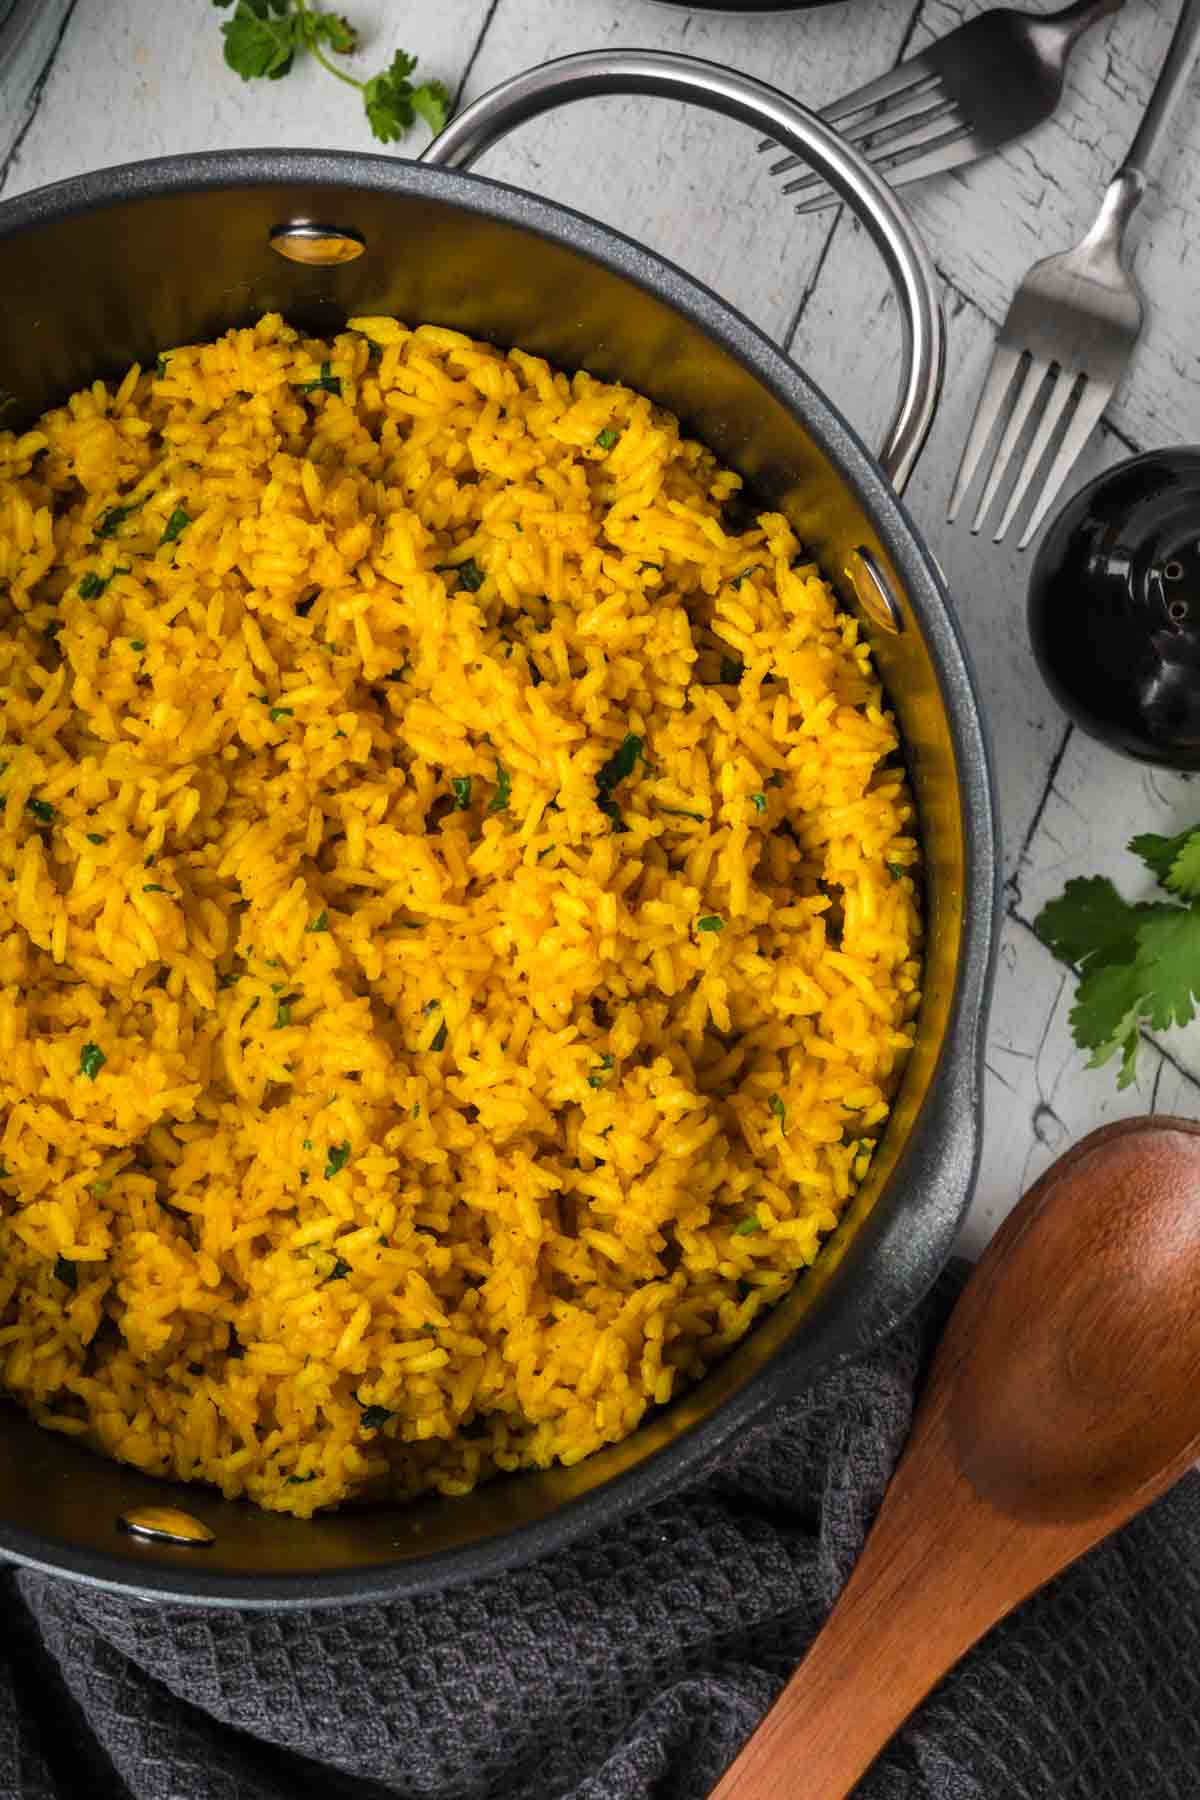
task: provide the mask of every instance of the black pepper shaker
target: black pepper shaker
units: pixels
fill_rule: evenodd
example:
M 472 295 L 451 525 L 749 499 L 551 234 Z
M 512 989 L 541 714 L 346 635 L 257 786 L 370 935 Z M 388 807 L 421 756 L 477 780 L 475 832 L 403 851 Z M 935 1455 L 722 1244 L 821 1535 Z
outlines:
M 1028 608 L 1030 638 L 1039 667 L 1054 697 L 1083 730 L 1116 750 L 1148 763 L 1181 770 L 1200 769 L 1200 448 L 1190 447 L 1140 454 L 1097 478 L 1066 505 L 1044 537 L 1030 577 Z

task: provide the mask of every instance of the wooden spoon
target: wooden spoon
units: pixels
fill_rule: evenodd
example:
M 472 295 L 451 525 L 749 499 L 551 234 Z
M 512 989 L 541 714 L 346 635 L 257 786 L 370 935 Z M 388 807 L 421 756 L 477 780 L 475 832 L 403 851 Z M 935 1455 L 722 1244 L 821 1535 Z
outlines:
M 987 1630 L 1043 1584 L 1168 1489 L 1200 1455 L 1200 1126 L 1180 1119 L 1140 1117 L 1095 1131 L 1056 1163 L 1018 1204 L 973 1273 L 944 1334 L 909 1440 L 860 1559 L 824 1628 L 781 1696 L 714 1790 L 714 1800 L 844 1800 L 876 1755 L 934 1685 Z

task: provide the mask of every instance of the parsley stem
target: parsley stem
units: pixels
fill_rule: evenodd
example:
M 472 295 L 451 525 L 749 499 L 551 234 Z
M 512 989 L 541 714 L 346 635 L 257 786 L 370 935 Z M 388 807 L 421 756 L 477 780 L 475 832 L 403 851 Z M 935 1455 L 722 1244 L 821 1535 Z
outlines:
M 305 32 L 305 46 L 325 70 L 342 82 L 355 88 L 361 93 L 365 91 L 366 83 L 355 78 L 331 62 L 322 50 L 316 35 Z M 303 17 L 311 16 L 311 9 L 307 0 L 296 0 L 296 11 Z

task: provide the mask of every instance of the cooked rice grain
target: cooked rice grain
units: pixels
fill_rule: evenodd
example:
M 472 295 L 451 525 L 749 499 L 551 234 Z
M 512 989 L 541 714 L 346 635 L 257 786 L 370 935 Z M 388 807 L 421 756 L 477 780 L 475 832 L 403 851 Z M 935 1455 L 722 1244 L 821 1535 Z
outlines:
M 721 522 L 740 480 L 638 394 L 437 328 L 368 317 L 322 344 L 273 317 L 79 392 L 22 436 L 0 435 L 0 763 L 0 1376 L 36 1419 L 151 1473 L 198 1481 L 302 1517 L 360 1494 L 462 1493 L 496 1471 L 574 1461 L 621 1436 L 729 1349 L 810 1263 L 863 1174 L 912 1036 L 919 978 L 912 814 L 890 716 L 857 629 L 777 514 L 742 532 Z

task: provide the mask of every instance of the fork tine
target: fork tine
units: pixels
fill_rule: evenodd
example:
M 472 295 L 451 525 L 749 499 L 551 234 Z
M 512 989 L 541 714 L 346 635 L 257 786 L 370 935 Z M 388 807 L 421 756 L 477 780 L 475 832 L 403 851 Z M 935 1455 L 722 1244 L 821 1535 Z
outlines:
M 901 152 L 890 152 L 873 166 L 894 186 L 906 185 L 934 174 L 950 170 L 975 157 L 972 127 L 964 123 L 936 138 L 928 148 L 919 142 L 907 147 Z M 838 196 L 826 186 L 823 191 L 797 205 L 794 210 L 800 215 L 821 211 L 838 202 Z
M 1024 499 L 1031 482 L 1063 417 L 1080 380 L 1086 382 L 1086 378 L 1058 368 L 1023 463 L 1012 488 L 993 541 L 998 543 L 1003 540 Z
M 918 56 L 901 63 L 884 75 L 866 84 L 821 110 L 821 116 L 827 123 L 838 124 L 862 110 L 903 94 L 911 87 L 925 81 L 939 78 L 924 56 Z M 775 139 L 765 137 L 758 145 L 759 154 L 778 147 Z
M 1103 414 L 1113 390 L 1111 384 L 1092 379 L 1086 380 L 1076 407 L 1018 545 L 1018 549 L 1025 549 L 1036 533 L 1066 478 Z
M 1048 359 L 1029 357 L 1018 385 L 1011 411 L 995 453 L 987 479 L 971 525 L 972 534 L 979 532 L 1008 470 L 1014 450 L 1024 429 L 1049 369 Z
M 976 409 L 974 417 L 956 476 L 947 514 L 948 521 L 953 522 L 970 487 L 992 431 L 1001 411 L 1021 362 L 1022 352 L 1015 347 L 999 343 L 995 350 Z
M 838 116 L 821 115 L 824 122 L 834 124 L 849 141 L 859 143 L 890 126 L 934 107 L 954 104 L 946 95 L 939 76 L 931 74 L 905 87 L 887 101 L 865 112 L 865 116 L 858 119 L 855 115 L 865 110 L 856 106 L 844 112 L 836 105 L 828 111 Z M 805 160 L 792 152 L 771 165 L 770 172 L 773 177 L 782 175 Z
M 924 141 L 914 135 L 947 125 L 956 112 L 956 102 L 938 91 L 881 114 L 875 114 L 840 133 L 848 142 L 862 147 L 871 160 L 879 167 L 880 159 L 900 143 L 900 147 L 911 141 Z M 804 174 L 782 188 L 783 194 L 791 194 L 821 181 L 822 177 L 809 169 Z M 771 168 L 772 175 L 782 171 L 777 164 Z

